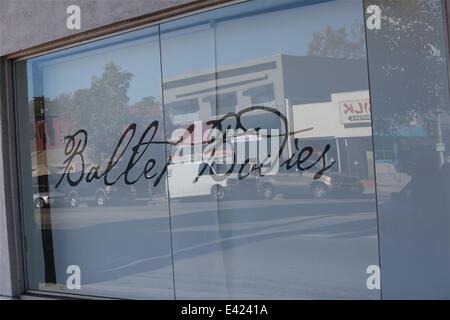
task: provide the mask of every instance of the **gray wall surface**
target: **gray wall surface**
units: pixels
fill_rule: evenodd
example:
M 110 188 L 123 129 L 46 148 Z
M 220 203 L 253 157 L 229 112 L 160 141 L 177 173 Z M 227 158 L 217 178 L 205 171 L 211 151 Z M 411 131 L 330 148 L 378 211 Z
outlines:
M 163 10 L 171 7 L 197 1 L 194 0 L 71 0 L 0 0 L 0 56 L 8 54 L 44 43 L 93 29 L 101 26 Z M 81 12 L 81 30 L 69 30 L 66 26 L 66 21 L 69 16 L 66 12 L 67 7 L 74 4 L 80 6 Z

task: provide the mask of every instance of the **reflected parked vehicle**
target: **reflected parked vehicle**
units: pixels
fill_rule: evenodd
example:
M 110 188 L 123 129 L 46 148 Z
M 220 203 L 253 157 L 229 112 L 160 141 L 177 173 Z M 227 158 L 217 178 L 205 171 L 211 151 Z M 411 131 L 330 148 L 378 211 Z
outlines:
M 34 207 L 40 209 L 49 207 L 51 205 L 58 203 L 63 203 L 65 199 L 65 193 L 57 191 L 53 186 L 45 185 L 34 185 L 33 188 L 34 189 L 33 196 L 33 201 Z
M 126 184 L 122 181 L 117 181 L 117 183 L 111 186 L 105 186 L 103 180 L 94 180 L 89 183 L 84 181 L 75 186 L 71 186 L 65 178 L 58 187 L 57 190 L 65 195 L 65 201 L 66 205 L 73 208 L 77 208 L 83 203 L 90 205 L 103 206 L 112 203 L 124 203 L 136 200 L 136 186 Z M 111 171 L 113 176 L 117 176 L 116 172 Z
M 79 188 L 68 190 L 67 195 L 67 202 L 70 207 L 78 207 L 82 203 L 90 204 L 94 204 L 100 207 L 110 204 L 130 201 L 134 201 L 136 198 L 136 190 L 134 186 L 124 185 L 126 186 L 117 186 L 108 186 L 93 188 L 90 187 L 86 188 Z
M 204 196 L 209 196 L 215 200 L 224 200 L 227 187 L 227 179 L 221 180 L 213 179 L 217 172 L 210 165 L 200 162 L 195 162 L 193 163 L 188 162 L 184 163 L 174 163 L 169 165 L 168 170 L 168 185 L 171 199 Z
M 230 194 L 233 199 L 254 199 L 258 198 L 258 174 L 254 171 L 248 175 L 246 172 L 239 173 L 241 166 L 236 166 L 232 173 L 227 173 L 227 179 L 226 194 Z M 223 171 L 221 173 L 223 174 L 227 171 Z
M 360 180 L 354 177 L 341 173 L 329 171 L 325 172 L 319 179 L 314 179 L 314 175 L 322 168 L 316 165 L 307 171 L 303 171 L 296 168 L 288 169 L 284 166 L 279 169 L 278 173 L 272 175 L 268 175 L 258 178 L 257 187 L 260 194 L 267 199 L 272 199 L 275 195 L 280 194 L 288 196 L 303 195 L 309 195 L 315 198 L 325 198 L 333 194 L 347 195 L 350 194 L 354 195 L 363 193 L 364 189 L 363 185 Z M 313 163 L 304 162 L 303 167 L 311 167 Z

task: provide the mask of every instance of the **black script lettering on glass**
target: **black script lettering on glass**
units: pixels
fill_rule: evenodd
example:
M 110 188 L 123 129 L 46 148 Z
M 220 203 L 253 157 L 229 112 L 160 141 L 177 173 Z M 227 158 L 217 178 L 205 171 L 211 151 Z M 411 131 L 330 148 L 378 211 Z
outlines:
M 106 169 L 101 173 L 101 166 L 93 165 L 89 171 L 85 173 L 86 165 L 84 155 L 88 142 L 88 134 L 86 130 L 80 129 L 72 135 L 64 137 L 67 141 L 64 152 L 66 157 L 63 163 L 65 168 L 55 187 L 59 186 L 65 178 L 70 186 L 74 187 L 80 184 L 84 179 L 86 183 L 102 179 L 106 186 L 111 186 L 115 184 L 123 177 L 124 183 L 130 185 L 137 183 L 143 177 L 148 180 L 153 180 L 154 187 L 158 185 L 167 171 L 167 167 L 171 163 L 171 159 L 167 159 L 159 173 L 155 170 L 158 166 L 157 159 L 149 157 L 141 171 L 133 180 L 129 176 L 130 172 L 143 157 L 150 145 L 166 144 L 176 146 L 184 142 L 182 137 L 177 141 L 154 141 L 155 137 L 159 128 L 159 121 L 153 121 L 145 130 L 140 137 L 138 143 L 130 147 L 131 143 L 136 133 L 137 124 L 133 123 L 128 126 L 119 139 L 109 159 Z M 241 135 L 251 131 L 259 135 L 262 128 L 246 128 L 242 122 L 242 117 L 256 111 L 263 112 L 274 115 L 280 120 L 285 133 L 281 133 L 277 136 L 268 134 L 264 137 L 271 138 L 282 138 L 279 147 L 277 157 L 281 158 L 284 150 L 288 143 L 289 136 L 312 130 L 312 128 L 289 133 L 287 119 L 278 109 L 262 106 L 254 106 L 242 110 L 237 113 L 229 113 L 218 119 L 207 121 L 208 125 L 222 133 L 221 142 L 213 138 L 206 144 L 223 143 L 228 139 L 237 138 L 239 135 L 227 136 L 227 130 L 233 129 Z M 298 152 L 279 165 L 291 169 L 295 167 L 299 170 L 304 171 L 309 170 L 321 162 L 323 167 L 315 174 L 314 179 L 318 179 L 335 164 L 335 160 L 327 166 L 326 155 L 332 147 L 327 145 L 316 161 L 308 166 L 303 167 L 302 164 L 309 160 L 314 153 L 313 147 L 305 147 L 299 150 L 296 142 L 296 148 Z M 240 166 L 238 172 L 238 178 L 242 180 L 249 176 L 253 171 L 263 176 L 261 164 L 252 164 L 248 158 Z M 114 168 L 118 169 L 118 164 L 124 157 L 129 149 L 132 153 L 125 168 L 114 179 L 109 176 Z M 235 169 L 235 161 L 232 161 L 231 167 L 223 174 L 211 174 L 213 178 L 219 180 L 226 179 Z M 198 181 L 198 177 L 204 174 L 208 167 L 213 166 L 214 162 L 207 166 L 203 166 L 194 182 Z M 225 123 L 231 119 L 235 121 L 234 129 Z M 212 156 L 216 149 L 212 145 Z M 75 167 L 79 169 L 76 173 Z M 76 174 L 76 178 L 71 177 Z M 236 161 L 235 154 L 233 157 Z

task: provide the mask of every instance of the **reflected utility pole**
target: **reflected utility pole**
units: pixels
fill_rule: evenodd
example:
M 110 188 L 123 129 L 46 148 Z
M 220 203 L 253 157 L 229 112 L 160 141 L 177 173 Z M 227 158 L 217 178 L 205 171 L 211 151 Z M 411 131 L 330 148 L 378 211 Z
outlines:
M 441 116 L 442 112 L 440 108 L 437 108 L 437 129 L 436 127 L 437 135 L 437 140 L 436 149 L 439 155 L 439 162 L 440 168 L 445 162 L 444 154 L 445 150 L 445 149 L 443 141 L 442 127 L 441 120 Z

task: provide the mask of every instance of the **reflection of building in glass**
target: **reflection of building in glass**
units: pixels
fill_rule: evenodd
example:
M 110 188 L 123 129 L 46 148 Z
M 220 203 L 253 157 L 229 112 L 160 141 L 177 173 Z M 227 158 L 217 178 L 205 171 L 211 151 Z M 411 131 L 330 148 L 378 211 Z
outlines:
M 321 103 L 329 100 L 331 94 L 339 92 L 352 92 L 360 90 L 367 90 L 367 76 L 364 65 L 365 61 L 302 56 L 293 56 L 281 54 L 234 65 L 220 66 L 217 71 L 211 70 L 175 77 L 164 82 L 165 105 L 172 128 L 189 126 L 195 121 L 206 122 L 229 113 L 237 113 L 251 106 L 264 106 L 278 109 L 288 120 L 288 130 L 291 132 L 313 127 L 317 129 L 308 134 L 308 141 L 312 142 L 330 137 L 336 158 L 344 156 L 353 161 L 353 165 L 339 161 L 340 170 L 347 172 L 354 172 L 362 178 L 369 178 L 368 162 L 371 158 L 371 154 L 353 155 L 346 145 L 346 133 L 351 138 L 355 151 L 370 147 L 370 114 L 367 91 L 358 96 L 363 104 L 364 114 L 355 109 L 360 105 L 352 105 L 354 97 L 342 97 L 342 109 L 345 115 L 344 107 L 355 113 L 349 114 L 346 119 L 340 118 L 340 106 L 335 107 L 336 117 L 327 118 L 320 115 L 327 110 Z M 280 119 L 265 115 L 261 112 L 254 112 L 244 120 L 251 128 L 277 129 L 284 133 Z M 341 135 L 322 131 L 341 126 L 344 120 L 346 129 Z M 294 151 L 294 147 L 292 136 L 283 156 L 287 157 Z M 316 106 L 299 117 L 299 106 Z M 343 138 L 343 144 L 339 147 L 338 138 Z M 318 150 L 324 147 L 316 143 Z M 323 125 L 330 122 L 331 126 Z
M 373 179 L 373 153 L 371 149 L 371 119 L 369 91 L 355 91 L 351 92 L 336 93 L 331 95 L 331 101 L 317 103 L 293 105 L 293 120 L 295 132 L 306 127 L 312 127 L 313 130 L 298 134 L 295 138 L 300 139 L 299 143 L 303 145 L 318 146 L 326 144 L 332 144 L 333 156 L 337 162 L 336 166 L 340 172 L 351 173 L 362 179 Z
M 253 105 L 280 106 L 284 105 L 281 72 L 281 55 L 273 57 L 260 59 L 247 63 L 232 66 L 220 67 L 216 71 L 210 70 L 182 76 L 171 79 L 164 83 L 165 103 L 172 125 L 188 125 L 197 120 L 207 121 L 221 115 L 238 112 L 243 108 Z
M 165 105 L 174 124 L 181 124 L 188 123 L 194 120 L 208 120 L 217 115 L 221 115 L 231 112 L 237 112 L 241 109 L 250 106 L 275 106 L 284 112 L 285 99 L 289 99 L 291 104 L 300 104 L 326 101 L 331 93 L 360 90 L 367 90 L 367 77 L 364 67 L 364 61 L 302 56 L 292 56 L 281 54 L 234 65 L 217 67 L 217 71 L 211 70 L 182 75 L 168 80 L 164 83 Z

